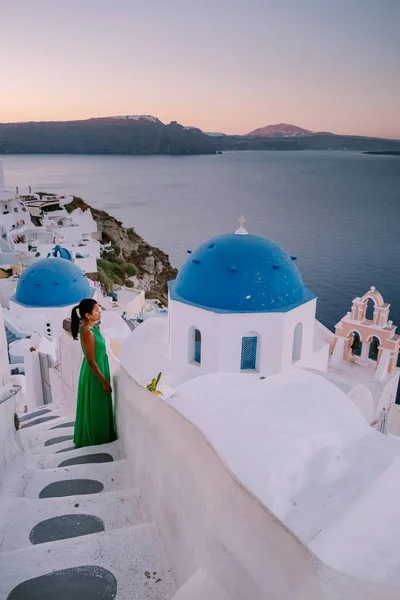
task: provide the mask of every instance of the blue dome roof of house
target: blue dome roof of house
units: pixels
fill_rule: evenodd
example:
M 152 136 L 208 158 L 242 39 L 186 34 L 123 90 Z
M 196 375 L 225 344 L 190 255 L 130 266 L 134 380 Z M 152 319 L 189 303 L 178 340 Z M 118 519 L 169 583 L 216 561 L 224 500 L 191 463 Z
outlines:
M 79 303 L 84 298 L 93 297 L 93 291 L 85 274 L 76 264 L 63 258 L 44 258 L 35 262 L 25 269 L 18 283 L 14 300 L 20 304 L 29 307 L 61 307 Z
M 232 233 L 214 237 L 196 249 L 190 256 L 180 270 L 176 279 L 169 284 L 171 299 L 216 312 L 239 313 L 274 312 L 286 312 L 316 297 L 304 284 L 300 273 L 295 264 L 295 259 L 277 244 L 263 237 L 247 233 L 243 234 Z

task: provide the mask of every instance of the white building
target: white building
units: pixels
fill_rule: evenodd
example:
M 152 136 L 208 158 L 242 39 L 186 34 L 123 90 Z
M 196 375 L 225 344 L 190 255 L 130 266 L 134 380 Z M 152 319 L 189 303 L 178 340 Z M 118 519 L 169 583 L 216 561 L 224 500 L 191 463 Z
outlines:
M 97 260 L 100 256 L 100 242 L 96 239 L 97 225 L 89 209 L 83 212 L 79 207 L 70 213 L 64 207 L 73 200 L 72 196 L 68 197 L 53 195 L 41 195 L 33 193 L 29 189 L 29 194 L 23 195 L 19 193 L 18 188 L 15 194 L 5 188 L 3 168 L 0 160 L 0 265 L 12 267 L 29 265 L 38 258 L 42 258 L 53 252 L 56 245 L 60 245 L 68 249 L 79 267 L 87 273 L 97 273 Z

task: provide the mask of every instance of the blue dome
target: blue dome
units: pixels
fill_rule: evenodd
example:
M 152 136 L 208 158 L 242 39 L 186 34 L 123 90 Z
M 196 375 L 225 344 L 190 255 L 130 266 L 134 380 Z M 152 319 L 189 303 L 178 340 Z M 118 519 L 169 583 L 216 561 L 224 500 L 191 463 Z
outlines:
M 23 272 L 18 283 L 15 295 L 15 301 L 22 305 L 33 307 L 60 307 L 79 303 L 83 298 L 92 297 L 93 291 L 85 274 L 79 267 L 69 260 L 61 258 L 44 258 L 33 263 Z
M 240 235 L 232 233 L 216 237 L 203 244 L 192 253 L 180 270 L 176 280 L 170 282 L 170 295 L 172 299 L 216 312 L 240 313 L 271 312 L 286 312 L 312 299 L 316 296 L 306 287 L 292 257 L 283 249 L 266 238 L 253 234 Z

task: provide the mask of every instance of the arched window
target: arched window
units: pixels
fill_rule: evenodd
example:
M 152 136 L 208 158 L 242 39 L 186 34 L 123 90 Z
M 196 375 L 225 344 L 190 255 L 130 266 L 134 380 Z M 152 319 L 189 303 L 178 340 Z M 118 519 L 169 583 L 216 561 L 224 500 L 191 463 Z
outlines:
M 369 352 L 369 359 L 376 361 L 377 361 L 380 342 L 380 341 L 377 337 L 373 336 L 371 339 L 370 343 Z
M 189 362 L 201 364 L 201 333 L 199 329 L 192 327 L 189 334 Z
M 353 339 L 351 346 L 351 351 L 353 355 L 360 356 L 362 348 L 362 344 L 359 333 L 355 331 L 352 333 Z
M 303 328 L 303 324 L 302 323 L 298 323 L 295 328 L 294 332 L 292 352 L 292 363 L 299 361 L 301 357 L 302 339 Z
M 241 370 L 255 370 L 257 367 L 257 354 L 258 336 L 253 334 L 242 337 L 241 360 Z
M 374 317 L 375 304 L 372 298 L 368 298 L 366 305 L 366 319 L 372 321 L 373 321 Z

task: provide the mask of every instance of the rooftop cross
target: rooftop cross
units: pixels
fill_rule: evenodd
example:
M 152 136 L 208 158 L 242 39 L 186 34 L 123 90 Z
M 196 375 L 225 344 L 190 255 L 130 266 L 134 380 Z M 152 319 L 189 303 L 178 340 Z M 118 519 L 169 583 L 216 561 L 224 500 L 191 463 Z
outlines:
M 244 225 L 246 221 L 245 217 L 242 214 L 238 219 L 239 223 L 239 227 L 236 231 L 235 234 L 238 235 L 247 235 L 248 233 L 249 232 L 245 229 Z

